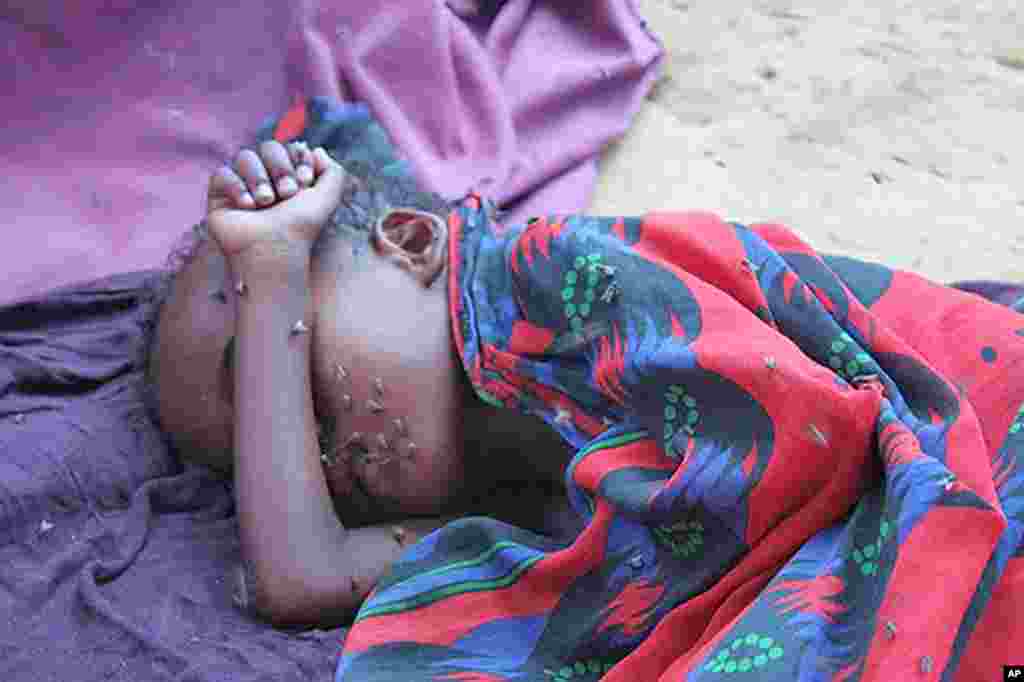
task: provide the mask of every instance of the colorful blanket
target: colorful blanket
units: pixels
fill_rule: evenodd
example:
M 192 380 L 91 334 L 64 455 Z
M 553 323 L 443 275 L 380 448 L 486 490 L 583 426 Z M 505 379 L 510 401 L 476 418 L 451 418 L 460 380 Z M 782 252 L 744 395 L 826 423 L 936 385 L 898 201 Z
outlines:
M 451 216 L 451 309 L 456 343 L 479 396 L 490 403 L 540 416 L 579 450 L 564 475 L 571 501 L 588 526 L 568 545 L 487 518 L 466 519 L 447 525 L 408 550 L 365 602 L 345 643 L 336 680 L 564 681 L 711 680 L 997 680 L 1003 664 L 1024 663 L 1024 430 L 1024 316 L 981 298 L 866 262 L 816 253 L 782 225 L 735 225 L 704 213 L 659 213 L 641 218 L 550 216 L 513 226 L 498 225 L 493 204 L 473 194 Z

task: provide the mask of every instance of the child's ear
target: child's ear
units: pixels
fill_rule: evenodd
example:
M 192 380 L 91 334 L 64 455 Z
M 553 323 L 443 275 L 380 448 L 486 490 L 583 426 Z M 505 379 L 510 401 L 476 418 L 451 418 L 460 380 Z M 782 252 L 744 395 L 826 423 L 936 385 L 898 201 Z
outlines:
M 408 270 L 426 286 L 430 285 L 445 267 L 447 226 L 444 220 L 433 214 L 413 209 L 392 208 L 378 220 L 373 230 L 373 244 L 382 256 Z

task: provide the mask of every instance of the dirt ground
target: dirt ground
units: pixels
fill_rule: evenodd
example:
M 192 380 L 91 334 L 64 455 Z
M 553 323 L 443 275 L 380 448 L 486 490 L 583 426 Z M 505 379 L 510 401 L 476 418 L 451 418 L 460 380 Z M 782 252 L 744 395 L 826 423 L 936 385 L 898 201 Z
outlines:
M 938 281 L 981 278 L 1024 281 L 1024 20 L 1024 7 L 1016 0 L 964 3 L 953 0 L 760 2 L 735 0 L 639 0 L 641 13 L 667 50 L 663 73 L 628 135 L 606 155 L 590 212 L 636 214 L 655 209 L 709 209 L 732 221 L 783 221 L 821 251 L 850 255 L 921 273 Z

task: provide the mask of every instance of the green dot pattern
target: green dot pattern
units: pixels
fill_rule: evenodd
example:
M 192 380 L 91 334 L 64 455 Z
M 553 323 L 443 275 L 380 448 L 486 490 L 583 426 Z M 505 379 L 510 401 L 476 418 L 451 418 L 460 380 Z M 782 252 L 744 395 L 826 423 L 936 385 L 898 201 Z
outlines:
M 870 355 L 862 350 L 848 333 L 844 332 L 829 344 L 828 365 L 836 372 L 840 374 L 846 379 L 850 381 L 863 374 L 878 374 L 879 370 Z
M 592 253 L 586 256 L 577 256 L 573 263 L 574 268 L 564 274 L 561 296 L 564 305 L 564 313 L 572 330 L 579 333 L 583 328 L 587 319 L 592 315 L 594 302 L 598 299 L 597 287 L 605 277 L 602 271 L 598 269 L 603 258 L 600 253 Z
M 700 416 L 699 412 L 696 408 L 697 402 L 694 397 L 686 393 L 685 388 L 680 385 L 675 384 L 668 386 L 663 395 L 664 403 L 663 412 L 664 422 L 663 445 L 665 452 L 675 459 L 680 459 L 686 452 L 690 439 L 695 435 Z
M 595 658 L 588 658 L 569 663 L 557 669 L 545 669 L 544 672 L 547 678 L 553 682 L 561 682 L 567 680 L 576 680 L 580 682 L 589 682 L 598 680 L 614 666 L 614 662 Z
M 850 557 L 859 569 L 861 574 L 866 577 L 873 577 L 878 574 L 879 566 L 883 545 L 887 540 L 891 532 L 891 526 L 888 521 L 883 520 L 880 524 L 877 538 L 874 542 L 854 548 Z
M 704 537 L 705 529 L 702 523 L 695 519 L 686 519 L 670 525 L 663 525 L 655 527 L 652 532 L 655 540 L 662 546 L 669 550 L 673 557 L 681 559 L 697 558 L 703 554 Z
M 776 643 L 772 637 L 763 636 L 756 632 L 752 632 L 731 642 L 728 646 L 723 646 L 716 655 L 705 663 L 704 670 L 710 672 L 726 674 L 756 672 L 762 669 L 772 661 L 780 659 L 784 656 L 784 647 Z

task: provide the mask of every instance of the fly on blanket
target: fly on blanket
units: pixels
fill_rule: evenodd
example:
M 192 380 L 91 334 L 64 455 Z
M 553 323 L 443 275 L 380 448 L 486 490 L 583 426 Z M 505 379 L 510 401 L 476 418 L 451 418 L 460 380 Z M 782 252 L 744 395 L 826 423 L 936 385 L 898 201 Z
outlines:
M 658 213 L 639 217 L 545 216 L 517 225 L 499 225 L 492 201 L 473 193 L 450 216 L 450 310 L 456 345 L 478 396 L 493 404 L 539 415 L 579 450 L 564 475 L 571 501 L 588 526 L 573 542 L 562 544 L 489 518 L 475 517 L 450 523 L 408 549 L 366 600 L 344 644 L 336 680 L 714 680 L 745 672 L 760 680 L 997 680 L 1001 666 L 1024 650 L 1024 550 L 1024 318 L 1012 310 L 906 273 L 848 258 L 818 254 L 783 225 L 737 225 L 703 213 Z

